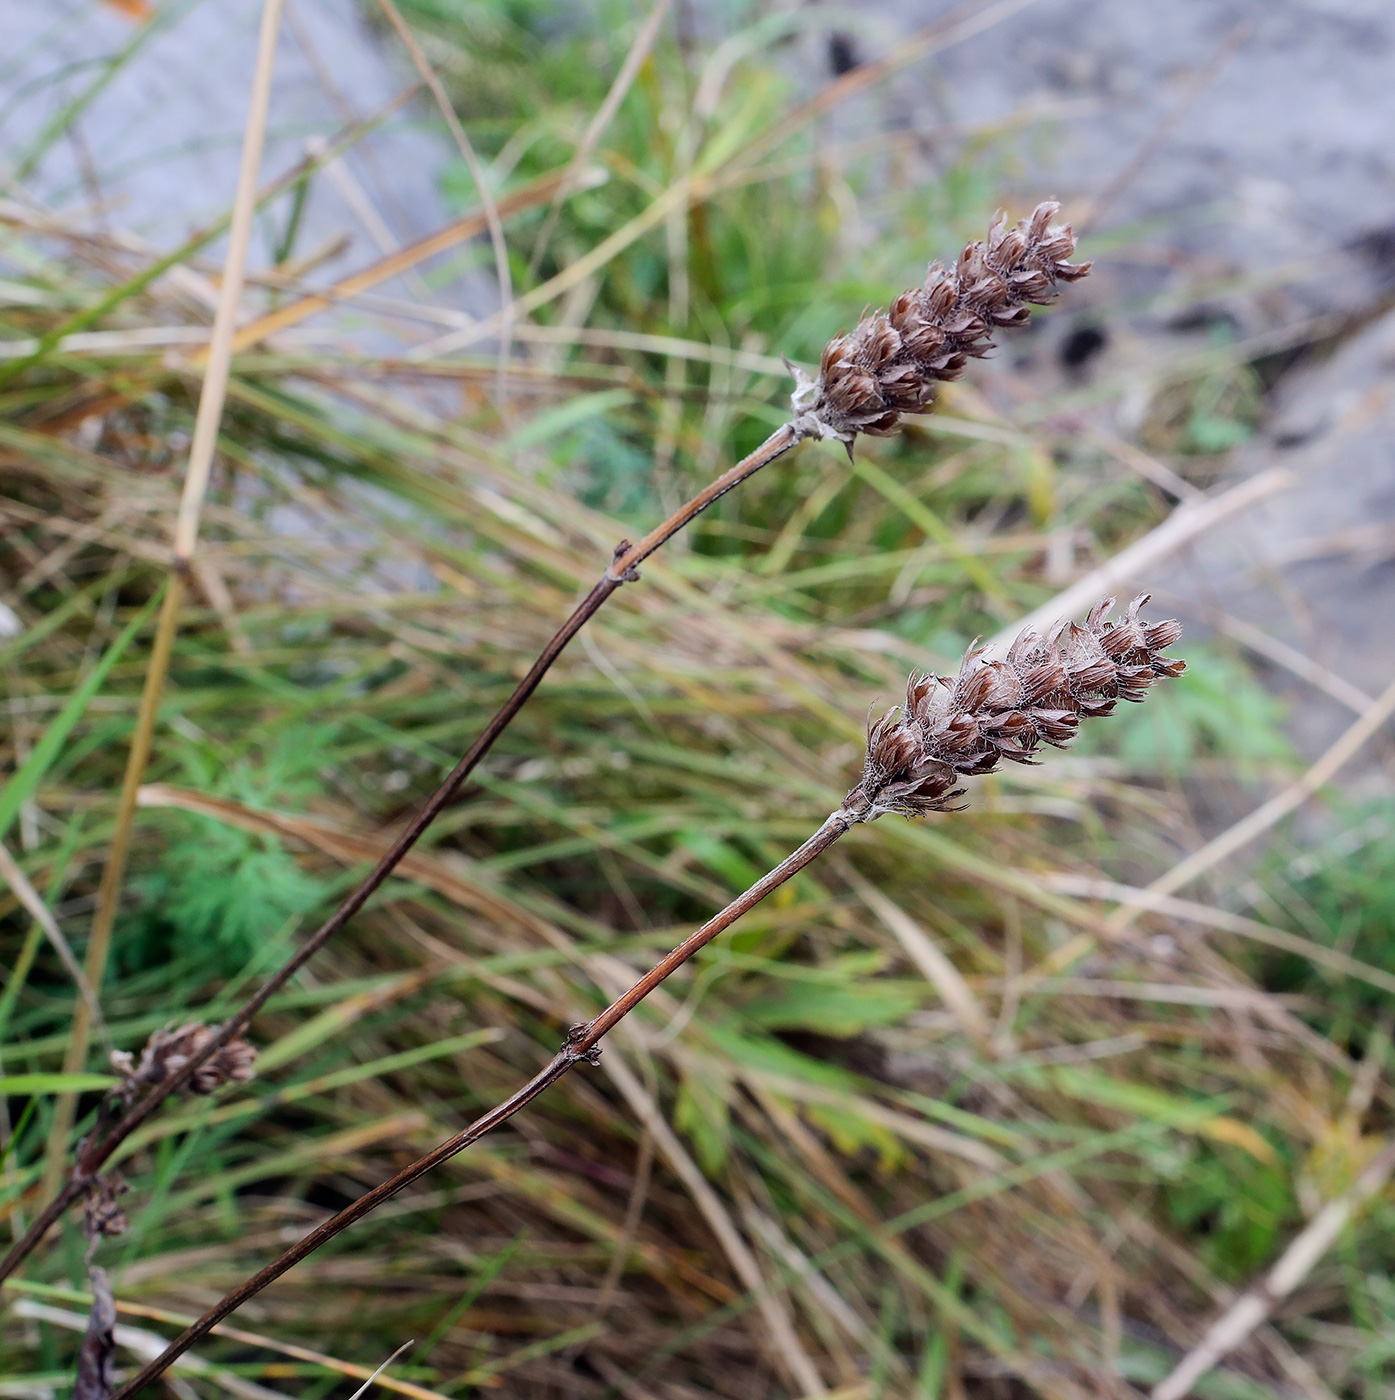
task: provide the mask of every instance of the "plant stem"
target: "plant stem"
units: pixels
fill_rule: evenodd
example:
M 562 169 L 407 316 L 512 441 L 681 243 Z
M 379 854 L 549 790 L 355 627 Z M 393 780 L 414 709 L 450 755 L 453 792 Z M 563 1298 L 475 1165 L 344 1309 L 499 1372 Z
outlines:
M 172 571 L 160 612 L 119 797 L 112 839 L 97 896 L 97 904 L 84 961 L 85 984 L 98 996 L 106 965 L 130 840 L 139 787 L 146 767 L 184 593 L 184 575 Z M 58 1188 L 75 1113 L 77 1095 L 69 1092 L 57 1098 L 40 1194 L 41 1199 L 51 1196 Z M 74 1007 L 73 1025 L 64 1054 L 63 1073 L 72 1075 L 85 1067 L 94 1012 L 84 997 Z
M 100 995 L 124 873 L 139 786 L 147 763 L 177 627 L 184 580 L 193 561 L 202 506 L 207 490 L 226 393 L 232 347 L 257 199 L 257 180 L 263 152 L 282 0 L 264 0 L 254 73 L 221 290 L 212 335 L 210 357 L 202 386 L 175 532 L 171 582 L 164 599 L 124 778 L 111 848 L 103 874 L 83 970 L 92 989 Z M 57 1189 L 76 1107 L 76 1094 L 60 1096 L 49 1135 L 42 1196 Z M 86 1063 L 91 1027 L 91 1013 L 85 1002 L 78 1002 L 63 1065 L 65 1074 L 80 1071 Z
M 531 668 L 454 769 L 367 876 L 298 951 L 220 1027 L 218 1032 L 176 1075 L 151 1089 L 99 1140 L 92 1134 L 68 1181 L 0 1263 L 0 1282 L 7 1277 L 41 1240 L 49 1228 L 84 1191 L 124 1140 L 147 1120 L 166 1097 L 182 1088 L 201 1066 L 248 1026 L 255 1015 L 363 906 L 415 844 L 519 712 L 567 644 L 623 583 L 638 580 L 637 565 L 728 491 L 793 448 L 803 435 L 791 424 L 778 429 L 750 455 L 724 473 L 636 544 L 623 540 L 607 570 L 543 650 Z
M 681 943 L 593 1020 L 572 1027 L 558 1053 L 538 1074 L 479 1119 L 322 1224 L 211 1308 L 118 1391 L 112 1400 L 128 1400 L 165 1371 L 185 1351 L 240 1306 L 339 1233 L 436 1166 L 454 1156 L 521 1109 L 581 1062 L 598 1063 L 600 1040 L 644 998 L 703 947 L 773 891 L 823 853 L 861 819 L 844 807 L 835 811 L 797 850 Z
M 377 0 L 378 6 L 406 49 L 422 81 L 429 89 L 475 185 L 486 221 L 492 246 L 501 304 L 505 308 L 511 308 L 514 300 L 512 277 L 499 208 L 482 165 L 439 78 L 393 0 Z M 508 363 L 510 358 L 514 318 L 509 314 L 504 321 L 498 349 L 498 395 L 500 412 L 506 400 Z

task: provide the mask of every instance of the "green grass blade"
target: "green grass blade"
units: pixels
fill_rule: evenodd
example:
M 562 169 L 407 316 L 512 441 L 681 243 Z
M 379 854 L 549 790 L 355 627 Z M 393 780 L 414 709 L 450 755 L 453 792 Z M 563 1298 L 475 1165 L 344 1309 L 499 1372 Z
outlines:
M 32 796 L 96 693 L 158 605 L 164 592 L 163 585 L 107 650 L 55 717 L 29 755 L 0 793 L 0 839 L 4 836 L 25 801 Z

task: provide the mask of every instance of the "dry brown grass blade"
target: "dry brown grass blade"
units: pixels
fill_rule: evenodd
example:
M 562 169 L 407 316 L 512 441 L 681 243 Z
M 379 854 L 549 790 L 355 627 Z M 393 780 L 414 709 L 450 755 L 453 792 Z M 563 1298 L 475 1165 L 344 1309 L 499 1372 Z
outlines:
M 1087 426 L 1085 430 L 1086 436 L 1126 467 L 1181 502 L 1204 499 L 1205 493 L 1180 476 L 1163 462 L 1142 450 L 1135 444 L 1097 427 Z
M 1081 1390 L 1067 1382 L 1059 1381 L 1037 1368 L 1030 1359 L 1016 1353 L 1000 1336 L 981 1327 L 971 1311 L 953 1293 L 941 1292 L 938 1279 L 932 1279 L 900 1234 L 885 1232 L 880 1214 L 853 1183 L 816 1134 L 781 1099 L 780 1093 L 752 1082 L 751 1089 L 762 1108 L 798 1152 L 802 1165 L 808 1168 L 832 1194 L 860 1220 L 877 1253 L 892 1264 L 905 1279 L 921 1282 L 944 1310 L 947 1319 L 981 1344 L 1017 1374 L 1036 1383 L 1042 1395 L 1080 1400 Z M 898 1370 L 905 1364 L 901 1356 L 889 1356 L 890 1365 Z
M 159 1376 L 196 1341 L 220 1322 L 327 1242 L 432 1170 L 451 1159 L 522 1110 L 581 1063 L 598 1063 L 600 1041 L 665 979 L 761 901 L 819 857 L 860 819 L 844 806 L 833 813 L 799 848 L 685 939 L 591 1021 L 572 1026 L 555 1056 L 531 1079 L 476 1120 L 319 1225 L 272 1262 L 219 1301 L 120 1389 L 115 1400 L 129 1400 Z M 37 1221 L 24 1240 L 37 1238 Z M 121 1123 L 102 1142 L 117 1138 Z M 185 1072 L 197 1062 L 191 1058 Z
M 381 1363 L 352 1395 L 349 1400 L 360 1400 L 385 1371 L 390 1364 L 414 1345 L 414 1340 L 410 1339 L 397 1348 Z
M 1197 615 L 1221 633 L 1255 654 L 1280 666 L 1333 698 L 1356 714 L 1361 716 L 1376 700 L 1349 680 L 1306 654 L 1280 641 L 1261 629 L 1220 609 L 1196 599 L 1186 599 L 1185 604 L 1188 611 Z M 1171 598 L 1168 589 L 1158 589 L 1157 596 L 1164 600 Z
M 775 1357 L 803 1395 L 821 1396 L 827 1393 L 820 1374 L 799 1340 L 784 1301 L 763 1276 L 755 1256 L 711 1185 L 683 1146 L 636 1075 L 613 1050 L 600 1061 L 657 1146 L 659 1152 L 684 1185 L 717 1238 L 744 1287 L 754 1293 Z
M 362 294 L 429 259 L 488 230 L 488 216 L 484 211 L 467 215 L 421 240 L 402 248 L 320 292 L 309 294 L 261 317 L 239 330 L 233 339 L 233 353 L 240 353 L 268 337 L 298 324 L 321 311 Z M 499 216 L 510 216 L 541 204 L 559 191 L 566 171 L 556 171 L 540 177 L 496 202 Z
M 1199 536 L 1240 511 L 1293 485 L 1296 478 L 1285 468 L 1271 468 L 1217 494 L 1180 506 L 1167 520 L 1021 620 L 1001 630 L 992 640 L 994 646 L 1008 645 L 1022 630 L 1047 628 L 1059 617 L 1072 616 L 1100 596 L 1119 591 Z
M 138 802 L 144 808 L 173 808 L 210 817 L 246 831 L 294 840 L 346 865 L 377 861 L 392 844 L 389 836 L 348 831 L 317 820 L 279 812 L 249 808 L 230 800 L 162 784 L 149 784 L 141 787 Z M 543 923 L 489 888 L 487 883 L 468 878 L 464 861 L 414 850 L 403 857 L 397 868 L 401 877 L 419 882 L 462 907 L 476 911 L 511 926 L 524 919 L 536 930 Z
M 486 339 L 520 316 L 526 316 L 580 284 L 621 251 L 694 200 L 704 199 L 724 184 L 720 174 L 683 176 L 670 184 L 650 206 L 552 278 L 473 327 L 420 346 L 412 357 L 437 357 Z M 852 70 L 742 151 L 739 169 L 745 169 L 761 155 L 845 99 L 899 68 L 988 29 L 1036 0 L 997 0 L 997 4 L 968 3 L 905 42 L 887 59 Z
M 170 807 L 205 815 L 252 832 L 296 840 L 346 864 L 376 859 L 388 845 L 385 837 L 348 832 L 311 819 L 244 806 L 226 799 L 152 783 L 141 790 L 140 804 L 147 807 Z M 795 1099 L 849 1109 L 930 1150 L 964 1160 L 989 1171 L 1001 1170 L 1004 1159 L 987 1146 L 937 1125 L 924 1123 L 876 1103 L 765 1072 L 750 1072 L 752 1083 L 768 1084 Z M 554 943 L 566 936 L 492 891 L 486 884 L 470 880 L 460 863 L 416 851 L 404 858 L 399 871 L 456 903 L 510 926 L 525 920 L 539 935 Z M 587 965 L 621 991 L 630 978 L 629 970 L 615 958 L 592 958 Z M 978 1007 L 957 969 L 951 969 L 964 994 Z
M 282 1392 L 273 1390 L 219 1368 L 200 1356 L 192 1355 L 181 1359 L 181 1375 L 170 1379 L 170 1390 L 174 1400 L 197 1400 L 197 1394 L 182 1376 L 198 1375 L 218 1390 L 243 1400 L 291 1400 Z M 73 1331 L 82 1331 L 89 1323 L 83 1314 L 36 1299 L 23 1298 L 15 1302 L 11 1309 L 16 1316 Z M 142 1360 L 157 1353 L 163 1339 L 153 1331 L 117 1323 L 112 1341 Z M 95 1387 L 84 1386 L 80 1380 L 69 1400 L 104 1400 L 111 1390 L 100 1380 Z
M 1268 1318 L 1278 1304 L 1302 1282 L 1339 1237 L 1358 1208 L 1382 1190 L 1395 1170 L 1395 1142 L 1389 1143 L 1375 1156 L 1348 1192 L 1325 1205 L 1302 1232 L 1298 1234 L 1267 1274 L 1225 1311 L 1194 1350 L 1152 1391 L 1152 1400 L 1183 1400 L 1200 1380 Z
M 537 238 L 530 258 L 529 271 L 530 278 L 535 274 L 553 234 L 562 203 L 577 177 L 584 168 L 629 90 L 652 47 L 670 7 L 671 0 L 657 0 L 635 38 L 610 88 L 584 134 L 563 175 L 562 181 L 550 204 L 544 225 Z
M 184 588 L 182 575 L 175 573 L 167 581 L 117 808 L 115 827 L 98 892 L 98 899 L 85 959 L 84 974 L 94 991 L 101 986 L 131 837 L 137 788 L 149 757 L 157 713 L 172 650 Z M 53 1197 L 62 1178 L 77 1101 L 75 1094 L 65 1094 L 56 1099 L 40 1193 L 45 1200 Z M 75 1006 L 72 1029 L 63 1063 L 63 1073 L 76 1073 L 86 1065 L 92 1023 L 85 999 Z
M 773 1090 L 789 1100 L 835 1108 L 878 1124 L 903 1139 L 935 1153 L 969 1164 L 985 1172 L 999 1172 L 1007 1167 L 1006 1159 L 987 1144 L 937 1125 L 888 1108 L 868 1098 L 763 1069 L 743 1069 L 739 1077 L 754 1090 Z
M 127 1137 L 142 1125 L 168 1095 L 179 1091 L 205 1061 L 245 1029 L 271 996 L 287 983 L 359 910 L 397 867 L 536 690 L 559 655 L 617 589 L 639 578 L 638 567 L 712 503 L 795 447 L 804 435 L 789 423 L 693 497 L 637 543 L 622 540 L 605 572 L 539 653 L 529 669 L 459 761 L 367 875 L 327 919 L 222 1025 L 201 1051 L 195 1052 L 181 1069 L 141 1097 L 102 1138 L 86 1142 L 81 1157 L 63 1189 L 51 1197 L 29 1228 L 0 1261 L 0 1278 L 7 1277 L 36 1246 Z M 725 910 L 722 917 L 734 919 L 769 892 L 771 878 L 780 884 L 843 831 L 831 818 L 801 850 Z M 547 1086 L 541 1078 L 505 1104 L 507 1117 Z M 616 1004 L 590 1028 L 597 1040 L 610 1026 L 602 1023 L 607 1015 L 624 1016 L 630 1007 Z M 128 764 L 127 787 L 133 805 L 139 772 Z M 632 990 L 640 1000 L 657 984 L 647 978 Z M 559 1053 L 557 1073 L 566 1073 L 574 1061 Z M 662 981 L 668 961 L 651 973 Z M 356 1219 L 351 1207 L 339 1229 Z M 719 926 L 712 921 L 705 936 L 715 936 Z M 460 1141 L 446 1156 L 463 1149 L 469 1141 Z M 175 573 L 170 587 L 178 587 L 183 574 Z M 170 613 L 169 630 L 172 639 L 175 615 Z M 435 1163 L 423 1159 L 422 1172 Z
M 1152 892 L 1142 888 L 1062 872 L 1044 874 L 1042 878 L 1047 887 L 1058 892 L 1084 898 L 1116 901 L 1135 905 L 1141 910 L 1239 936 L 1293 953 L 1341 975 L 1355 978 L 1395 995 L 1395 975 L 1312 940 L 1209 905 Z
M 418 347 L 411 352 L 411 359 L 435 358 L 478 343 L 501 331 L 504 325 L 523 317 L 559 298 L 597 272 L 620 252 L 666 220 L 674 211 L 690 201 L 705 197 L 713 182 L 692 177 L 676 181 L 655 198 L 649 206 L 546 282 L 515 299 L 509 306 L 469 327 L 448 334 Z
M 987 1046 L 991 1036 L 991 1028 L 971 988 L 955 966 L 916 922 L 881 891 L 845 863 L 844 875 L 867 905 L 896 937 L 910 959 L 937 990 L 945 1004 L 956 1017 L 971 1040 L 981 1047 Z
M 277 1353 L 298 1360 L 318 1365 L 353 1379 L 366 1380 L 374 1373 L 367 1367 L 267 1335 L 221 1324 L 213 1330 L 215 1335 Z M 118 1316 L 144 1319 L 172 1326 L 186 1326 L 192 1319 L 187 1315 L 137 1303 L 124 1302 L 118 1299 L 115 1306 Z M 406 1381 L 379 1375 L 377 1382 L 383 1389 L 410 1397 L 414 1400 L 446 1400 L 439 1392 Z
M 964 790 L 950 791 L 958 777 L 992 772 L 1002 758 L 1030 754 L 1038 740 L 1064 746 L 1081 719 L 1107 717 L 1119 698 L 1142 701 L 1157 678 L 1180 676 L 1186 662 L 1161 654 L 1181 636 L 1176 620 L 1146 622 L 1138 615 L 1148 594 L 1135 598 L 1118 623 L 1108 619 L 1115 599 L 1100 600 L 1082 625 L 1061 624 L 1048 639 L 1024 633 L 1003 662 L 986 662 L 978 652 L 966 657 L 958 677 L 944 682 L 919 673 L 910 678 L 905 709 L 894 707 L 870 727 L 862 779 L 818 828 L 794 851 L 674 947 L 592 1019 L 571 1026 L 555 1056 L 529 1080 L 474 1121 L 313 1229 L 278 1257 L 218 1301 L 121 1389 L 116 1400 L 130 1400 L 216 1325 L 340 1233 L 516 1115 L 582 1063 L 599 1064 L 602 1040 L 672 975 L 763 900 L 819 858 L 855 826 L 893 812 L 913 816 L 941 810 Z M 270 982 L 222 1029 L 241 1028 L 269 994 Z M 744 1275 L 745 1267 L 710 1213 L 707 1218 Z M 656 1141 L 682 1175 L 686 1171 L 651 1122 Z M 798 1359 L 780 1342 L 780 1351 L 796 1380 L 801 1379 Z M 648 544 L 644 540 L 627 553 L 617 552 L 616 568 Z M 938 1283 L 929 1289 L 943 1308 L 950 1298 Z M 399 859 L 408 853 L 405 834 L 391 848 Z M 306 945 L 282 970 L 294 969 L 311 945 Z M 966 1310 L 961 1324 L 985 1335 Z M 102 1143 L 117 1139 L 122 1123 Z M 1052 1394 L 1074 1388 L 1051 1386 Z

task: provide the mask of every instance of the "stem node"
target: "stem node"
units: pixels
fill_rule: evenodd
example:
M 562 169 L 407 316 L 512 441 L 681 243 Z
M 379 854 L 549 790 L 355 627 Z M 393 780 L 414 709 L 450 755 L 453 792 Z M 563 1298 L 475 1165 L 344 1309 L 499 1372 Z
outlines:
M 559 1052 L 572 1064 L 585 1062 L 593 1066 L 599 1066 L 601 1052 L 599 1044 L 594 1043 L 587 1045 L 587 1041 L 591 1034 L 594 1022 L 588 1021 L 571 1026 Z
M 641 577 L 634 561 L 625 567 L 621 567 L 623 561 L 636 550 L 628 539 L 622 539 L 615 548 L 610 566 L 607 569 L 605 577 L 616 584 L 639 581 Z

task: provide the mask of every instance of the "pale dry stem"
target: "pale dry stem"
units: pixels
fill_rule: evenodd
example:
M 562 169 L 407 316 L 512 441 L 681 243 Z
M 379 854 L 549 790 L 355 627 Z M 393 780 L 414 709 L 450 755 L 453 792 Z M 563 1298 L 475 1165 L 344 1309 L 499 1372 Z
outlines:
M 207 489 L 227 387 L 235 328 L 257 198 L 257 180 L 263 149 L 282 0 L 264 0 L 256 61 L 223 278 L 174 535 L 172 572 L 163 603 L 119 800 L 110 852 L 104 869 L 85 960 L 85 973 L 91 988 L 99 989 L 103 980 L 130 842 L 138 788 L 147 762 L 174 641 L 186 575 L 196 550 L 200 516 Z M 49 1137 L 42 1196 L 52 1197 L 61 1178 L 75 1112 L 76 1096 L 67 1093 L 58 1099 Z M 86 1062 L 92 1020 L 86 1002 L 79 1002 L 63 1063 L 63 1073 L 79 1072 Z

